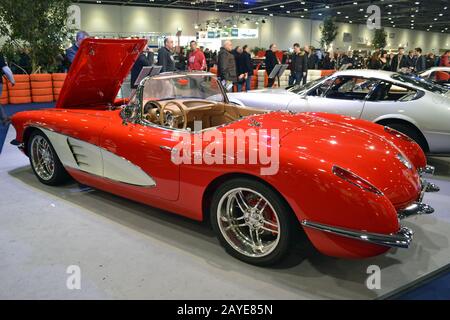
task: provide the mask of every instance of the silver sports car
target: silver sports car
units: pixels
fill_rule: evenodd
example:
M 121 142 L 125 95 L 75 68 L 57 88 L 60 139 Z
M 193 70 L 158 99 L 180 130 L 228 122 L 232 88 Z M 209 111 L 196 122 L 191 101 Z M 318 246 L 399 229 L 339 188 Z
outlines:
M 364 119 L 393 128 L 407 135 L 418 143 L 426 152 L 435 153 L 450 153 L 450 93 L 449 89 L 417 76 L 400 74 L 391 72 L 374 70 L 345 70 L 300 86 L 296 86 L 286 89 L 269 89 L 252 91 L 245 93 L 229 93 L 229 99 L 234 103 L 251 107 L 272 110 L 285 110 L 297 112 L 316 111 L 341 114 Z

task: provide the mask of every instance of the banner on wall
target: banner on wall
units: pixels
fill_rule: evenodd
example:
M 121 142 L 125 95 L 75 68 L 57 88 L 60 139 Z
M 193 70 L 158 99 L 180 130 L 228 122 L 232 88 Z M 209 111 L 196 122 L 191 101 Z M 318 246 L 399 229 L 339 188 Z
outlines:
M 223 28 L 223 29 L 203 31 L 198 32 L 198 38 L 201 39 L 257 39 L 259 35 L 258 29 L 231 28 Z

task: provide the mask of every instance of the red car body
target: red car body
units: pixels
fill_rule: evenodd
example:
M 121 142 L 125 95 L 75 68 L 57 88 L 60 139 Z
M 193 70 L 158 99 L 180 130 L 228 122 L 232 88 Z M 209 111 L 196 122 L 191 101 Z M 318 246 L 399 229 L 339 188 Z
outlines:
M 231 177 L 240 176 L 252 177 L 269 185 L 286 200 L 314 246 L 323 253 L 331 256 L 351 258 L 361 258 L 381 254 L 395 245 L 369 241 L 338 232 L 345 231 L 393 237 L 401 230 L 399 213 L 421 200 L 421 193 L 424 188 L 419 171 L 426 167 L 426 158 L 419 146 L 404 136 L 373 123 L 337 115 L 313 113 L 294 114 L 279 112 L 251 116 L 215 129 L 224 134 L 226 129 L 235 128 L 247 129 L 256 120 L 262 129 L 280 129 L 280 165 L 277 175 L 260 176 L 260 165 L 239 165 L 173 164 L 170 153 L 159 147 L 163 145 L 173 148 L 178 141 L 173 140 L 171 131 L 132 123 L 124 125 L 120 110 L 112 108 L 119 88 L 145 44 L 143 40 L 98 40 L 88 39 L 83 43 L 66 80 L 56 107 L 52 109 L 17 113 L 12 119 L 17 135 L 15 143 L 23 147 L 26 154 L 27 140 L 33 130 L 43 129 L 77 139 L 99 147 L 130 162 L 140 168 L 154 179 L 156 187 L 146 188 L 109 179 L 78 168 L 66 166 L 67 170 L 74 179 L 80 183 L 200 221 L 204 219 L 213 193 L 220 184 Z M 341 176 L 335 168 L 343 168 L 357 177 L 352 182 Z M 398 159 L 399 154 L 410 163 L 410 168 Z M 378 192 L 362 187 L 360 183 L 375 187 Z M 319 226 L 330 226 L 335 229 L 324 229 Z

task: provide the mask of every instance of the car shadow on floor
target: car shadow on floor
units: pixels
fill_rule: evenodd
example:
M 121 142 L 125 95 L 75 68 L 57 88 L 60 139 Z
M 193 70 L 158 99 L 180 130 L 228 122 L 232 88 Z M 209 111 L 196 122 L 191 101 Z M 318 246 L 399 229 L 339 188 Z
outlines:
M 297 243 L 289 256 L 279 265 L 268 268 L 260 268 L 243 263 L 226 254 L 216 239 L 208 223 L 201 223 L 158 209 L 141 204 L 101 191 L 92 189 L 73 182 L 61 187 L 51 187 L 41 184 L 32 173 L 31 168 L 27 166 L 9 172 L 10 176 L 20 181 L 27 187 L 31 187 L 33 192 L 37 192 L 51 201 L 59 200 L 83 208 L 86 213 L 100 216 L 152 238 L 163 242 L 196 256 L 213 267 L 224 270 L 244 273 L 254 278 L 274 285 L 287 287 L 294 291 L 310 292 L 311 297 L 320 296 L 327 298 L 375 298 L 387 292 L 377 292 L 366 288 L 365 283 L 368 276 L 367 269 L 369 265 L 376 264 L 382 269 L 404 263 L 394 255 L 387 254 L 372 258 L 361 260 L 349 260 L 333 258 L 325 256 L 315 250 L 303 233 L 299 233 Z M 400 271 L 398 277 L 408 277 Z M 426 240 L 426 235 L 422 235 Z

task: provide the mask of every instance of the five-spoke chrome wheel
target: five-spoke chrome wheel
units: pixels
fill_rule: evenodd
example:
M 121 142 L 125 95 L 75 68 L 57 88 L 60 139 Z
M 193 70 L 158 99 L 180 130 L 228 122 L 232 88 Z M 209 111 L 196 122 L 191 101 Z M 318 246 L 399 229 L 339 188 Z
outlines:
M 43 136 L 39 135 L 35 135 L 32 139 L 31 144 L 31 153 L 30 155 L 33 167 L 36 173 L 41 179 L 46 180 L 50 180 L 53 176 L 55 172 L 55 159 L 53 154 L 53 150 L 48 142 Z
M 235 188 L 224 194 L 220 200 L 217 210 L 217 220 L 221 233 L 230 246 L 240 253 L 249 257 L 263 257 L 268 255 L 276 248 L 280 238 L 281 230 L 278 215 L 272 204 L 261 194 L 254 190 L 246 188 Z

